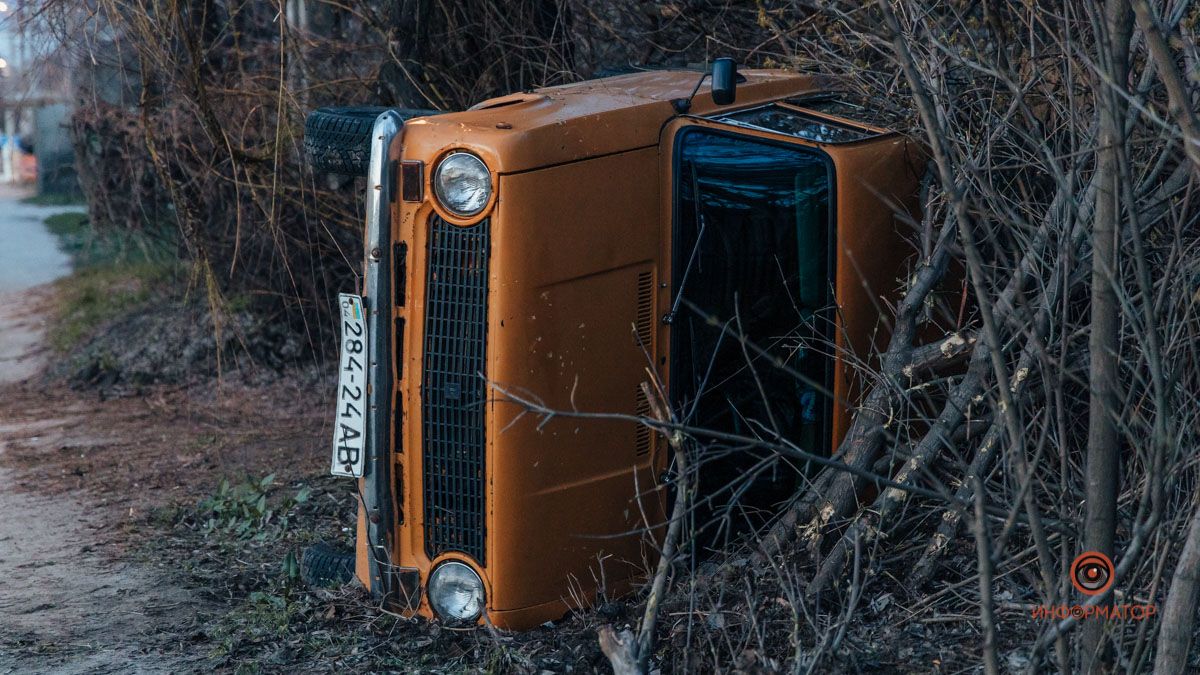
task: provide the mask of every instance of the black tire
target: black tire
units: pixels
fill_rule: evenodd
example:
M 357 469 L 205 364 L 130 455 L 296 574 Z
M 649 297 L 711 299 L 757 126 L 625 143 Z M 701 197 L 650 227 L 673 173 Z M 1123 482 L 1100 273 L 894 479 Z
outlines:
M 320 542 L 304 550 L 300 566 L 300 575 L 303 582 L 311 588 L 324 588 L 345 585 L 354 578 L 355 566 L 355 556 L 354 552 L 338 548 L 324 542 Z
M 369 106 L 365 107 L 342 107 L 320 108 L 310 113 L 306 119 L 304 144 L 307 157 L 316 172 L 356 176 L 365 176 L 369 167 L 372 128 L 377 117 L 390 108 Z M 409 109 L 396 109 L 402 120 L 434 114 L 438 111 Z

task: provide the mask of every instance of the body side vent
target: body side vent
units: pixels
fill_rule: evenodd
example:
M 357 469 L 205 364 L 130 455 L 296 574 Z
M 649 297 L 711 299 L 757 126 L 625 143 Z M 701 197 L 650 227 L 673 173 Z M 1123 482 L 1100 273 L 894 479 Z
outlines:
M 642 457 L 649 453 L 651 446 L 651 429 L 644 424 L 638 422 L 635 432 L 635 456 Z M 651 413 L 651 409 L 643 388 L 640 385 L 637 389 L 635 414 L 640 417 L 649 417 Z
M 638 273 L 637 292 L 636 332 L 639 348 L 652 353 L 653 301 L 653 276 L 651 271 L 646 271 Z

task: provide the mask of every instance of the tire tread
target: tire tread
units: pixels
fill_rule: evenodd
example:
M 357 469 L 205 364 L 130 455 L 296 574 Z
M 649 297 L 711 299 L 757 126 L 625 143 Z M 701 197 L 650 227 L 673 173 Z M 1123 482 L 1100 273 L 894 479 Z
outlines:
M 301 579 L 308 587 L 319 588 L 345 585 L 355 577 L 355 555 L 353 551 L 348 551 L 323 542 L 319 542 L 305 549 L 302 555 L 300 570 Z
M 306 119 L 304 143 L 305 153 L 313 169 L 318 172 L 356 176 L 366 176 L 369 167 L 372 131 L 376 118 L 390 108 L 365 106 L 367 107 L 338 107 L 320 108 L 311 112 Z M 438 114 L 439 111 L 411 109 L 394 109 L 404 121 L 417 117 Z

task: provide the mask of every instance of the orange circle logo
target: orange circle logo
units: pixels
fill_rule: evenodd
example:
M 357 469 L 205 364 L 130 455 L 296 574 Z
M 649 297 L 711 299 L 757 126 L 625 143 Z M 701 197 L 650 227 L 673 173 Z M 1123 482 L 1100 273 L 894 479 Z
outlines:
M 1110 558 L 1103 553 L 1095 551 L 1090 551 L 1080 554 L 1073 562 L 1070 569 L 1071 581 L 1076 589 L 1083 594 L 1091 596 L 1103 593 L 1111 587 L 1115 574 L 1115 568 Z

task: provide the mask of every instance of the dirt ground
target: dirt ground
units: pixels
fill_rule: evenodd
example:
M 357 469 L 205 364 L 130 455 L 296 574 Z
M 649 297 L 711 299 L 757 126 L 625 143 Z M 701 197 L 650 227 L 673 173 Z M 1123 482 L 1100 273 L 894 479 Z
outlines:
M 39 346 L 47 307 L 54 301 L 50 286 L 32 292 L 0 294 L 0 673 L 190 672 L 205 669 L 211 650 L 193 637 L 205 622 L 227 610 L 190 586 L 153 551 L 159 531 L 151 525 L 155 509 L 193 504 L 227 476 L 314 473 L 324 459 L 314 446 L 323 418 L 319 397 L 278 384 L 269 389 L 214 382 L 198 387 L 150 388 L 138 395 L 106 400 L 102 391 L 75 392 L 38 375 L 51 353 Z M 313 467 L 303 460 L 310 449 Z
M 21 461 L 17 455 L 28 453 L 61 453 L 85 457 L 89 449 L 105 443 L 105 431 L 84 423 L 88 406 L 43 398 L 30 381 L 44 361 L 45 352 L 37 348 L 43 329 L 40 321 L 50 294 L 44 288 L 34 294 L 7 294 L 0 297 L 0 401 L 0 500 L 0 615 L 0 671 L 118 672 L 141 659 L 159 627 L 179 625 L 196 616 L 194 604 L 184 591 L 165 582 L 152 572 L 102 556 L 98 544 L 110 523 L 96 510 L 82 503 L 58 476 L 43 481 L 54 488 L 41 491 L 42 469 Z M 166 644 L 155 646 L 148 670 L 177 671 L 183 664 Z

